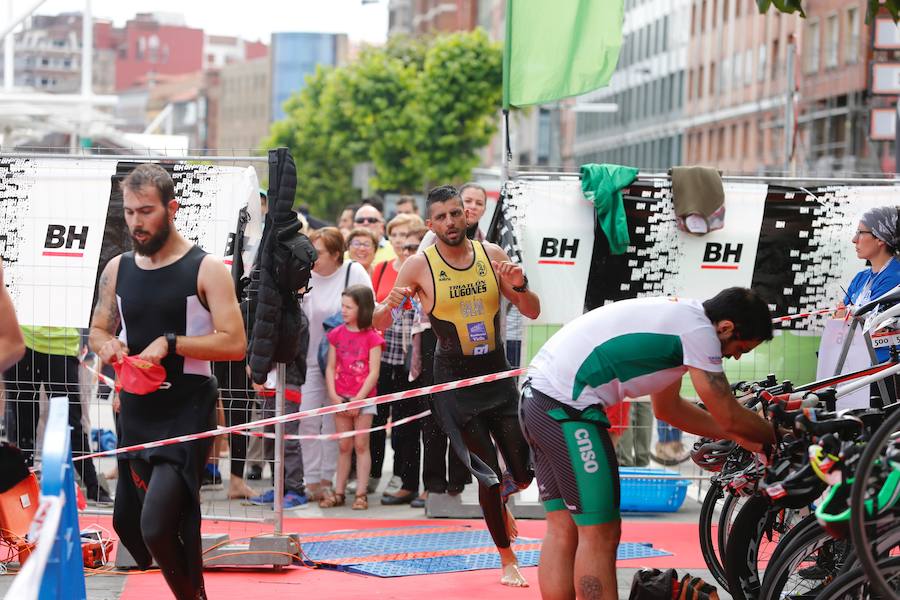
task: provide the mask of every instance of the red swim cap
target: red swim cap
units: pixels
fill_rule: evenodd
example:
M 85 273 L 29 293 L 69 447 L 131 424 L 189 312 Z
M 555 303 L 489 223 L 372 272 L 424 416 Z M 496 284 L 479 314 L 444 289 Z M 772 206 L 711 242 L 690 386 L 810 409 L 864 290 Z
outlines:
M 117 376 L 117 388 L 133 394 L 146 395 L 158 390 L 166 378 L 166 371 L 161 365 L 157 365 L 134 356 L 126 356 L 122 361 L 112 364 Z

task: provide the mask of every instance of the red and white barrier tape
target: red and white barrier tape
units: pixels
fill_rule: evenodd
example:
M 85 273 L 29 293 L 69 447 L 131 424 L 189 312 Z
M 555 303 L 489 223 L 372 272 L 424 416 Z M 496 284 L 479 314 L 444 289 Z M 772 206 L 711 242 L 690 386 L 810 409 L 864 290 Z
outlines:
M 169 438 L 86 455 L 72 458 L 75 461 L 96 458 L 149 449 L 198 440 L 234 432 L 247 430 L 319 416 L 372 406 L 424 395 L 443 392 L 519 376 L 525 373 L 528 369 L 520 368 L 418 388 L 335 405 L 331 405 L 309 410 L 206 431 Z
M 290 440 L 323 440 L 328 441 L 351 437 L 361 433 L 369 433 L 384 430 L 388 430 L 423 418 L 431 415 L 431 411 L 427 410 L 420 413 L 384 425 L 372 427 L 371 428 L 326 434 L 294 435 L 286 435 L 281 439 Z M 275 439 L 275 434 L 252 431 L 239 431 L 238 434 L 245 436 L 271 439 Z
M 835 311 L 837 309 L 831 308 L 827 308 L 818 310 L 787 315 L 780 317 L 773 318 L 771 323 L 775 324 L 811 316 L 827 314 Z

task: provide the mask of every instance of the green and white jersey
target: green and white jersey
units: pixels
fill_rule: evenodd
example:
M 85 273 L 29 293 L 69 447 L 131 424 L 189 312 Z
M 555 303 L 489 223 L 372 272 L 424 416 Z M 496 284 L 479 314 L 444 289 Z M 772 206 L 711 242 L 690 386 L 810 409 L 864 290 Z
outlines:
M 723 372 L 721 344 L 711 323 L 699 301 L 673 298 L 643 298 L 618 302 L 595 309 L 568 323 L 545 343 L 533 360 L 528 373 L 532 387 L 566 405 L 581 410 L 593 405 L 612 406 L 627 397 L 634 398 L 658 392 L 681 378 L 689 366 L 712 372 Z

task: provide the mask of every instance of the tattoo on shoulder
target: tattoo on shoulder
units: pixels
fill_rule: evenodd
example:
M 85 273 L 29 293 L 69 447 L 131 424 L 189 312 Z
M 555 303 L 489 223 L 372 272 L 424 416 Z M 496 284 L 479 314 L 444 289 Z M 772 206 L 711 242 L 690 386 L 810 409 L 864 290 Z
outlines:
M 603 587 L 598 577 L 591 576 L 582 576 L 579 581 L 579 585 L 581 593 L 580 596 L 586 600 L 600 600 L 602 596 Z
M 723 373 L 704 371 L 708 381 L 713 388 L 718 392 L 729 395 L 731 394 L 731 389 L 727 379 Z
M 120 317 L 118 307 L 115 296 L 115 291 L 112 287 L 109 269 L 104 269 L 98 284 L 98 300 L 93 315 L 94 319 L 104 319 L 111 328 L 113 332 L 118 328 Z

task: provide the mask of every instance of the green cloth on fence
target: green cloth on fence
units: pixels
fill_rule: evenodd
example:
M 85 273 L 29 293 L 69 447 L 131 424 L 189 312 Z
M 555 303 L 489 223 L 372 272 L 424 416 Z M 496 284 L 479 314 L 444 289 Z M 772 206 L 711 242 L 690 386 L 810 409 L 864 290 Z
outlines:
M 609 164 L 585 164 L 580 167 L 582 189 L 586 199 L 593 201 L 599 224 L 609 242 L 611 254 L 616 255 L 625 253 L 630 242 L 629 234 L 621 190 L 629 185 L 637 178 L 638 168 Z

